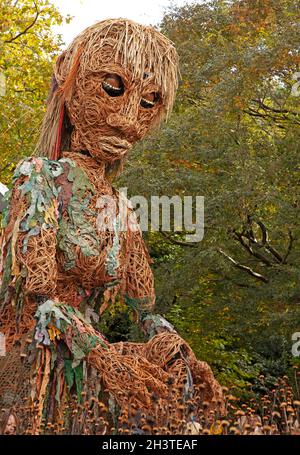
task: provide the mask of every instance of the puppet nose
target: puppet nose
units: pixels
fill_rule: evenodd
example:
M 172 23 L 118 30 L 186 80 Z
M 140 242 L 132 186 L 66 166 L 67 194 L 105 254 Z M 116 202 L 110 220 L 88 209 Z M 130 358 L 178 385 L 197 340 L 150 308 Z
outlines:
M 127 115 L 123 115 L 115 113 L 109 115 L 107 119 L 107 124 L 114 128 L 115 128 L 122 132 L 126 139 L 131 142 L 135 142 L 142 137 L 140 129 L 138 122 L 130 119 Z

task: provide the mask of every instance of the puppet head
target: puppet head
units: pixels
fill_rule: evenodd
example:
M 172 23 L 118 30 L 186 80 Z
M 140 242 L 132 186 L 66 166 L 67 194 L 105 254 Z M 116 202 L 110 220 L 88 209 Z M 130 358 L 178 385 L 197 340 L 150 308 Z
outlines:
M 59 158 L 61 150 L 70 150 L 76 152 L 87 152 L 99 162 L 108 164 L 121 163 L 134 143 L 145 136 L 148 132 L 160 123 L 171 111 L 177 86 L 178 58 L 175 48 L 165 36 L 153 28 L 124 19 L 112 19 L 99 22 L 83 31 L 62 54 L 57 60 L 55 67 L 52 86 L 37 152 L 55 159 Z

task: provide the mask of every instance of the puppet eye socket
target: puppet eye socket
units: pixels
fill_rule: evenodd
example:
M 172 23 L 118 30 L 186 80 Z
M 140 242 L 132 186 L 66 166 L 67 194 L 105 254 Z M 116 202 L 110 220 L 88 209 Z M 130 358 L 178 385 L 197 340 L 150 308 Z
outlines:
M 144 108 L 153 108 L 159 99 L 159 94 L 154 92 L 153 92 L 152 93 L 146 94 L 141 98 L 140 105 Z
M 120 76 L 119 76 L 115 74 L 107 74 L 104 79 L 102 83 L 102 87 L 107 94 L 112 97 L 122 96 L 125 90 L 123 82 Z

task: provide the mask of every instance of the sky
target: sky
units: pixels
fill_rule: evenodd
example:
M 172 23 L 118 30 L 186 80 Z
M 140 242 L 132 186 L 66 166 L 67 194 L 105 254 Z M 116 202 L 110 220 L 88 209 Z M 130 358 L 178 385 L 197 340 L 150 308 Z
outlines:
M 64 40 L 67 46 L 71 42 L 74 37 L 87 27 L 100 20 L 111 18 L 117 18 L 121 17 L 131 19 L 137 22 L 149 25 L 154 25 L 158 23 L 163 16 L 164 11 L 171 3 L 175 5 L 180 6 L 197 2 L 197 0 L 52 0 L 52 3 L 55 4 L 63 15 L 69 14 L 74 17 L 70 24 L 66 24 L 62 27 L 56 27 L 55 31 L 62 34 Z

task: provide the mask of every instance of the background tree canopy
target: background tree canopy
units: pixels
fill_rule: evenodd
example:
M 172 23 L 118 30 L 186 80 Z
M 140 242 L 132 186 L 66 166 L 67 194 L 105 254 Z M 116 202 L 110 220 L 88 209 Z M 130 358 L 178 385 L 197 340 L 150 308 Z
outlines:
M 50 84 L 54 57 L 58 54 L 62 41 L 61 36 L 55 36 L 51 27 L 63 23 L 63 18 L 54 6 L 47 0 L 13 0 L 0 0 L 0 73 L 5 76 L 6 96 L 0 96 L 0 181 L 6 184 L 10 182 L 12 172 L 16 163 L 24 156 L 32 154 L 34 149 L 41 121 Z
M 158 310 L 170 320 L 187 340 L 200 358 L 209 361 L 222 384 L 234 384 L 242 390 L 258 390 L 271 386 L 277 376 L 288 373 L 297 359 L 291 357 L 292 334 L 300 330 L 300 266 L 299 261 L 300 239 L 299 149 L 300 99 L 295 91 L 295 73 L 300 69 L 300 14 L 298 0 L 214 0 L 180 8 L 170 8 L 159 27 L 174 41 L 180 56 L 182 77 L 174 113 L 162 129 L 135 147 L 116 186 L 127 186 L 131 195 L 205 196 L 205 238 L 197 244 L 185 244 L 183 233 L 152 232 L 145 236 L 154 262 Z M 1 181 L 8 184 L 13 164 L 23 156 L 32 153 L 47 94 L 53 59 L 60 48 L 61 40 L 51 32 L 51 26 L 64 20 L 47 0 L 15 2 L 0 0 L 0 66 L 7 79 L 7 94 L 1 98 L 0 127 L 0 157 Z M 118 316 L 114 332 L 123 330 Z M 263 385 L 259 374 L 266 375 Z M 130 325 L 126 319 L 126 332 Z

